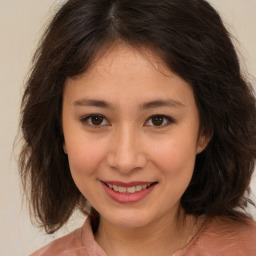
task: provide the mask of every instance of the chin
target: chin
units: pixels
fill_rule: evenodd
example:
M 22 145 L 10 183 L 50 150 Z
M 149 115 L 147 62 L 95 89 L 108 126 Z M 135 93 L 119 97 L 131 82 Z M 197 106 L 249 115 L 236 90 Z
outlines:
M 148 225 L 150 223 L 154 220 L 153 216 L 148 212 L 145 214 L 142 213 L 135 210 L 125 210 L 125 211 L 113 214 L 113 212 L 111 215 L 105 216 L 102 215 L 104 219 L 112 224 L 113 225 L 122 228 L 132 229 L 141 228 Z
M 115 220 L 112 224 L 118 227 L 128 229 L 134 229 L 141 228 L 147 226 L 148 222 L 147 221 L 133 218 L 134 219 L 126 218 L 125 219 Z

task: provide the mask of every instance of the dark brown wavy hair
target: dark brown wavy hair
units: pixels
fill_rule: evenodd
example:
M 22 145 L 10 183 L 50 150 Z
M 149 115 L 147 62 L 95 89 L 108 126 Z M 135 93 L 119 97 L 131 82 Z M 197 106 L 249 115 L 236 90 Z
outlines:
M 197 158 L 191 182 L 181 199 L 181 204 L 186 213 L 198 215 L 205 214 L 209 216 L 226 215 L 239 220 L 247 214 L 243 210 L 249 200 L 244 195 L 248 190 L 255 163 L 256 149 L 256 117 L 255 98 L 251 88 L 242 77 L 238 58 L 228 32 L 217 12 L 205 0 L 69 0 L 59 10 L 48 27 L 33 60 L 33 67 L 25 88 L 21 109 L 21 125 L 24 141 L 19 160 L 20 172 L 24 188 L 29 197 L 34 216 L 45 229 L 47 233 L 53 233 L 67 221 L 75 209 L 80 209 L 83 213 L 97 216 L 95 210 L 90 211 L 87 202 L 74 183 L 70 173 L 67 157 L 63 151 L 63 136 L 61 119 L 63 86 L 66 79 L 80 74 L 88 69 L 98 53 L 121 42 L 138 49 L 146 47 L 159 56 L 171 70 L 188 82 L 192 86 L 200 116 L 201 129 L 212 137 L 208 146 Z

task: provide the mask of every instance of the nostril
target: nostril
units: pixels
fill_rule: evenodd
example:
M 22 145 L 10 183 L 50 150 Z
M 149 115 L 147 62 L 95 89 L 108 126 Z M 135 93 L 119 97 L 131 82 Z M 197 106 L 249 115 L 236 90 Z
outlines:
M 107 158 L 107 163 L 111 168 L 116 170 L 120 172 L 121 173 L 128 173 L 133 172 L 137 170 L 139 170 L 145 167 L 147 162 L 146 158 L 142 155 L 134 153 L 129 153 L 127 152 L 126 154 L 119 152 L 115 153 L 109 153 Z

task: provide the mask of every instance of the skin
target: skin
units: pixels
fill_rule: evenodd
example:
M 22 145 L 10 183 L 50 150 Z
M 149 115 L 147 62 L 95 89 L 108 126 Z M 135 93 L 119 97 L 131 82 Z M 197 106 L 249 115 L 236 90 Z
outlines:
M 186 216 L 180 206 L 180 199 L 187 187 L 192 177 L 196 155 L 206 148 L 209 139 L 199 132 L 199 115 L 192 89 L 188 83 L 165 67 L 161 60 L 151 52 L 146 50 L 139 51 L 124 45 L 119 45 L 104 55 L 88 70 L 80 76 L 73 78 L 68 78 L 65 84 L 63 96 L 63 121 L 64 141 L 63 148 L 68 157 L 72 176 L 78 188 L 100 214 L 100 223 L 95 238 L 108 255 L 127 255 L 133 253 L 137 255 L 166 255 L 184 247 L 195 223 L 195 218 L 191 216 Z M 151 192 L 140 201 L 132 203 L 119 203 L 110 198 L 105 191 L 101 182 L 106 180 L 126 182 L 141 181 L 158 182 Z M 91 113 L 101 115 L 100 123 L 94 118 L 90 118 Z M 157 122 L 153 115 L 161 115 L 163 123 Z

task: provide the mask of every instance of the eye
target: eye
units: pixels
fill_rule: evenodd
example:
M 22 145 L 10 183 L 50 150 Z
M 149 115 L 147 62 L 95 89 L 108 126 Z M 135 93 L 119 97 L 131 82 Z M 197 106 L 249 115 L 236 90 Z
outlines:
M 162 115 L 153 115 L 155 116 L 151 116 L 148 120 L 147 119 L 146 126 L 163 127 L 169 125 L 169 124 L 174 122 L 174 120 L 170 117 Z
M 80 119 L 82 123 L 85 123 L 86 125 L 96 127 L 105 126 L 109 125 L 109 123 L 105 117 L 99 114 L 92 114 L 88 115 Z

